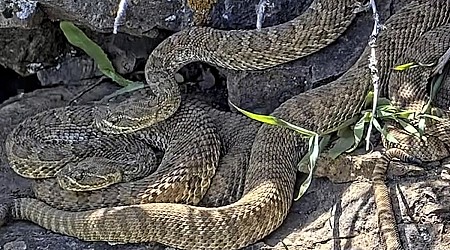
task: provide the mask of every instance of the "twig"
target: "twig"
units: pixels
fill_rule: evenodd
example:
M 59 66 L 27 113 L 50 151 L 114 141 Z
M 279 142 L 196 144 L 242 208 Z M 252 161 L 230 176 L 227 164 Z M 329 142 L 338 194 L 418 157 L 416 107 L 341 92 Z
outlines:
M 113 34 L 117 34 L 118 29 L 119 25 L 121 25 L 125 16 L 128 5 L 128 1 L 126 0 L 121 0 L 119 4 L 118 8 L 114 22 L 113 30 Z
M 103 81 L 107 79 L 107 77 L 105 76 L 101 76 L 97 81 L 89 85 L 79 93 L 73 98 L 69 101 L 68 105 L 70 106 L 78 101 L 78 99 L 88 92 L 90 91 L 97 86 L 99 86 Z
M 376 5 L 375 0 L 370 0 L 371 7 L 373 14 L 374 24 L 372 32 L 370 36 L 368 44 L 371 48 L 371 52 L 369 58 L 369 68 L 371 73 L 374 91 L 373 89 L 374 93 L 372 103 L 373 103 L 372 110 L 372 114 L 367 133 L 366 138 L 366 151 L 370 150 L 370 138 L 372 131 L 373 126 L 373 122 L 376 116 L 376 110 L 379 92 L 379 79 L 377 66 L 376 51 L 376 40 L 381 26 L 379 22 L 379 17 Z

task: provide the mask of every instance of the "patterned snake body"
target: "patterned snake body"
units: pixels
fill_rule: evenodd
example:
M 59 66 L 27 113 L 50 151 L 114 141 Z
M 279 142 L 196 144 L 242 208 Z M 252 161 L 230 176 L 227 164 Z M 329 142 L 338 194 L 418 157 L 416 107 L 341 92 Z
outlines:
M 14 218 L 29 220 L 53 231 L 87 240 L 94 240 L 128 242 L 140 242 L 155 241 L 171 246 L 187 249 L 237 249 L 248 245 L 262 238 L 280 226 L 287 214 L 293 199 L 293 192 L 298 162 L 308 149 L 308 143 L 293 131 L 263 124 L 257 133 L 253 144 L 242 197 L 232 204 L 215 208 L 196 207 L 192 205 L 157 203 L 111 207 L 79 212 L 71 212 L 59 210 L 35 199 L 16 199 L 8 206 L 0 206 L 0 215 L 9 211 Z M 361 112 L 366 94 L 372 87 L 367 57 L 371 51 L 368 47 L 354 66 L 337 80 L 329 84 L 293 97 L 284 103 L 271 114 L 275 116 L 307 129 L 321 133 L 337 127 Z M 394 65 L 403 64 L 402 55 L 426 33 L 449 24 L 450 1 L 413 1 L 388 20 L 377 41 L 378 60 L 382 95 L 391 97 L 396 94 L 390 91 L 391 70 Z M 449 31 L 446 27 L 436 34 L 438 38 Z M 114 124 L 120 124 L 120 119 L 114 119 Z M 414 26 L 410 23 L 414 16 Z M 273 56 L 266 61 L 275 60 Z M 179 37 L 187 41 L 188 37 Z M 162 63 L 155 65 L 166 66 Z M 448 48 L 450 44 L 443 44 Z
M 117 182 L 130 181 L 144 177 L 155 171 L 157 166 L 155 154 L 148 143 L 141 140 L 135 135 L 107 135 L 92 126 L 93 120 L 88 117 L 93 117 L 94 107 L 75 106 L 55 109 L 41 113 L 27 119 L 17 126 L 6 141 L 6 150 L 10 160 L 10 164 L 14 171 L 24 177 L 36 179 L 48 178 L 56 176 L 61 185 L 67 189 L 80 191 L 104 188 Z M 163 143 L 163 137 L 155 138 L 155 145 Z M 95 173 L 89 169 L 95 169 Z
M 226 31 L 205 27 L 194 27 L 184 30 L 173 35 L 158 45 L 148 58 L 145 70 L 146 79 L 149 86 L 147 96 L 157 95 L 147 99 L 138 98 L 130 98 L 114 107 L 111 112 L 99 115 L 97 122 L 103 131 L 110 133 L 117 133 L 132 132 L 166 119 L 176 111 L 180 104 L 180 96 L 178 84 L 175 80 L 174 75 L 181 67 L 191 62 L 200 61 L 233 70 L 262 70 L 306 56 L 325 47 L 337 39 L 348 27 L 356 15 L 359 5 L 356 0 L 315 0 L 306 12 L 291 21 L 278 25 L 257 30 L 238 30 Z

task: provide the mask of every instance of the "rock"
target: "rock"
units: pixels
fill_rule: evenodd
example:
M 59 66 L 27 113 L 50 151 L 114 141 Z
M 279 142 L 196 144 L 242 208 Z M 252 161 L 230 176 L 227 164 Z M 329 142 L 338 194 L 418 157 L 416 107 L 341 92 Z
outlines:
M 98 76 L 104 75 L 98 70 L 97 66 L 91 58 L 83 57 L 74 57 L 66 60 L 53 67 L 40 70 L 37 72 L 37 76 L 42 86 L 49 86 L 61 84 L 67 85 L 70 84 L 79 84 L 80 81 Z
M 126 17 L 124 23 L 120 26 L 119 31 L 131 34 L 155 36 L 155 28 L 176 31 L 189 24 L 184 17 L 187 8 L 180 0 L 166 1 L 142 1 L 130 0 L 126 12 Z M 75 22 L 78 24 L 100 32 L 112 32 L 119 2 L 115 0 L 81 0 L 77 1 L 67 0 L 40 0 L 42 8 L 51 19 L 55 20 L 59 20 L 63 19 Z
M 119 28 L 120 32 L 137 35 L 152 36 L 155 29 L 160 29 L 174 31 L 178 31 L 186 27 L 197 25 L 202 25 L 225 29 L 248 28 L 252 28 L 256 27 L 256 7 L 260 0 L 252 0 L 243 2 L 239 0 L 204 0 L 142 1 L 130 0 L 126 12 L 126 16 L 125 20 Z M 64 19 L 71 20 L 97 31 L 104 32 L 110 32 L 113 30 L 114 20 L 118 6 L 119 1 L 83 0 L 74 1 L 68 0 L 40 0 L 39 2 L 47 15 L 54 20 Z M 299 14 L 304 8 L 308 6 L 312 0 L 301 1 L 301 2 L 289 0 L 279 0 L 273 7 L 266 11 L 264 26 L 271 25 L 289 20 Z
M 39 28 L 27 29 L 18 28 L 14 27 L 10 28 L 0 28 L 0 48 L 2 48 L 0 58 L 0 64 L 15 71 L 19 74 L 23 76 L 34 74 L 39 70 L 53 64 L 60 55 L 66 51 L 67 47 L 62 34 L 58 27 L 53 23 L 43 22 Z
M 32 28 L 36 28 L 43 21 L 44 14 L 41 10 L 37 8 L 37 1 L 21 0 L 5 0 L 0 2 L 0 28 L 23 28 L 27 29 Z

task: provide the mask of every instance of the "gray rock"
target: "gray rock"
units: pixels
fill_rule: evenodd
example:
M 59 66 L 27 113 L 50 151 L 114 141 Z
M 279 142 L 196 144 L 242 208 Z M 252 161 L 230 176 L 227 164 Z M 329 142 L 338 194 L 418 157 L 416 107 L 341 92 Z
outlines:
M 15 27 L 20 28 L 33 28 L 38 26 L 42 22 L 44 15 L 42 11 L 37 8 L 37 1 L 21 0 L 4 0 L 0 2 L 0 28 L 11 28 Z
M 122 32 L 139 35 L 148 35 L 152 36 L 155 34 L 154 29 L 157 28 L 169 30 L 179 30 L 188 23 L 184 17 L 187 7 L 182 4 L 183 1 L 178 0 L 168 1 L 163 0 L 151 1 L 146 1 L 130 0 L 126 12 L 126 18 L 123 24 L 120 28 L 120 32 Z M 119 2 L 115 0 L 81 0 L 77 1 L 67 0 L 38 0 L 46 14 L 52 19 L 57 20 L 65 19 L 101 32 L 112 32 Z
M 95 65 L 93 59 L 85 57 L 74 57 L 66 60 L 56 66 L 40 70 L 37 72 L 37 76 L 42 86 L 49 86 L 61 84 L 67 85 L 72 84 L 79 84 L 80 81 L 98 76 L 104 75 L 98 70 L 96 63 Z
M 28 29 L 14 27 L 8 28 L 0 28 L 0 64 L 15 71 L 19 74 L 23 76 L 34 74 L 39 70 L 54 64 L 59 56 L 67 50 L 62 33 L 54 23 L 47 22 L 43 22 L 38 28 Z
M 257 8 L 261 0 L 250 0 L 246 1 L 236 0 L 218 0 L 211 12 L 211 16 L 206 26 L 229 30 L 230 29 L 255 29 L 257 21 Z M 279 0 L 275 1 L 267 1 L 271 3 L 269 7 L 264 10 L 264 18 L 262 23 L 262 27 L 270 26 L 288 21 L 301 14 L 310 4 L 313 0 L 304 0 L 300 1 L 296 0 Z

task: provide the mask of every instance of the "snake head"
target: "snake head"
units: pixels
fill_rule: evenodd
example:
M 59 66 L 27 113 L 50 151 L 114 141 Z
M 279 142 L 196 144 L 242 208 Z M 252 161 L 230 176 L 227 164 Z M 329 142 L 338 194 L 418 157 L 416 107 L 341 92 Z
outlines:
M 95 124 L 102 132 L 110 134 L 120 134 L 131 133 L 148 127 L 162 120 L 159 118 L 161 109 L 154 105 L 154 102 L 150 100 L 128 100 L 113 106 L 105 106 L 97 107 L 94 111 L 94 120 Z
M 71 191 L 91 191 L 105 188 L 114 184 L 121 182 L 123 174 L 120 169 L 101 164 L 102 160 L 95 157 L 93 157 L 74 164 L 68 164 L 55 175 L 61 188 Z

